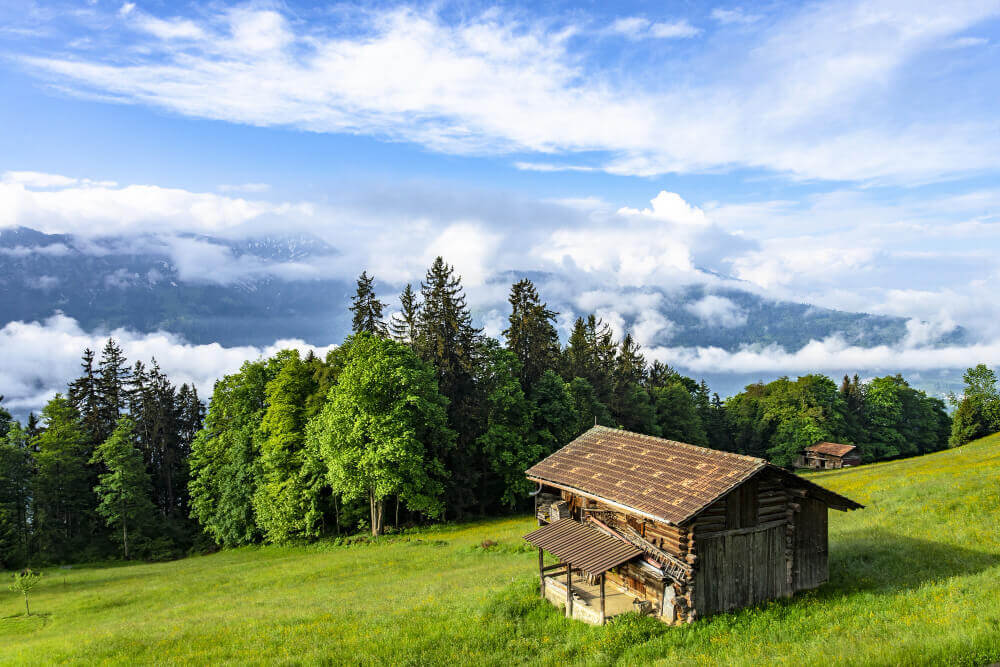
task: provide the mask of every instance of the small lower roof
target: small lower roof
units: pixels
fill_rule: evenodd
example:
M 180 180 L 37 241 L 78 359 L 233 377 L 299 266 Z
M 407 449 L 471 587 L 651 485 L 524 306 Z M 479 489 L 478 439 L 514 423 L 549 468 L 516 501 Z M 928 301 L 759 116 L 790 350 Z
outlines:
M 641 551 L 632 545 L 582 523 L 566 518 L 544 526 L 523 537 L 531 544 L 555 555 L 562 561 L 582 570 L 589 575 L 596 576 L 635 557 L 643 555 Z
M 855 445 L 828 442 L 820 442 L 806 448 L 806 451 L 841 457 L 846 455 L 856 449 Z

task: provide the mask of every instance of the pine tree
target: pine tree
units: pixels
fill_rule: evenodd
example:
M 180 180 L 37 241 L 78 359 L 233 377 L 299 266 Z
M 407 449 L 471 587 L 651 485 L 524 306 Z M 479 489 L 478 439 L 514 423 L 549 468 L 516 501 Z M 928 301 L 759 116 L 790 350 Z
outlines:
M 557 367 L 560 349 L 558 334 L 554 325 L 556 312 L 549 309 L 540 299 L 533 283 L 526 278 L 512 284 L 509 300 L 512 309 L 509 318 L 509 326 L 504 332 L 508 349 L 515 353 L 521 365 L 520 381 L 525 391 L 529 393 L 534 385 L 545 371 Z
M 449 490 L 450 506 L 458 515 L 476 502 L 474 490 L 479 482 L 480 475 L 475 440 L 480 431 L 482 401 L 474 382 L 479 332 L 472 324 L 460 277 L 456 276 L 453 268 L 437 257 L 421 285 L 422 301 L 415 349 L 421 358 L 435 369 L 440 391 L 450 402 L 448 408 L 449 422 L 458 434 L 458 447 L 441 455 L 452 474 Z
M 385 304 L 377 299 L 373 286 L 374 277 L 369 277 L 364 270 L 357 280 L 357 289 L 350 308 L 353 314 L 352 325 L 352 330 L 356 333 L 366 332 L 381 336 L 387 336 L 387 328 L 383 318 L 383 311 Z
M 84 350 L 81 366 L 84 373 L 71 383 L 68 392 L 68 398 L 79 414 L 84 427 L 93 442 L 100 442 L 102 435 L 98 378 L 94 366 L 95 353 L 88 348 Z
M 79 420 L 79 414 L 67 399 L 58 393 L 43 409 L 42 414 L 46 425 L 44 431 L 34 440 L 36 473 L 33 491 L 32 519 L 34 536 L 41 551 L 54 560 L 65 560 L 78 553 L 89 542 L 94 540 L 92 517 L 91 513 L 96 503 L 92 492 L 94 476 L 92 469 L 88 465 L 91 447 L 87 434 Z
M 109 528 L 118 529 L 125 560 L 129 559 L 130 528 L 133 543 L 141 530 L 153 517 L 154 506 L 149 496 L 150 482 L 137 441 L 134 422 L 125 416 L 119 422 L 111 436 L 95 450 L 91 463 L 102 465 L 107 471 L 99 476 L 99 482 L 94 490 L 99 500 L 97 511 L 104 519 Z
M 420 305 L 410 283 L 408 282 L 400 296 L 400 312 L 392 315 L 389 329 L 394 340 L 412 346 L 416 337 L 419 321 Z
M 32 410 L 28 416 L 25 431 L 29 440 L 30 441 L 37 437 L 41 433 L 42 429 L 37 415 Z
M 31 491 L 33 476 L 33 463 L 27 434 L 16 421 L 10 421 L 5 437 L 0 437 L 0 568 L 11 569 L 22 566 L 27 562 L 31 523 L 29 522 Z
M 100 443 L 107 439 L 115 429 L 119 419 L 127 410 L 128 395 L 129 371 L 123 349 L 110 337 L 103 349 L 99 364 L 96 382 L 97 394 L 97 418 L 92 436 L 95 443 Z

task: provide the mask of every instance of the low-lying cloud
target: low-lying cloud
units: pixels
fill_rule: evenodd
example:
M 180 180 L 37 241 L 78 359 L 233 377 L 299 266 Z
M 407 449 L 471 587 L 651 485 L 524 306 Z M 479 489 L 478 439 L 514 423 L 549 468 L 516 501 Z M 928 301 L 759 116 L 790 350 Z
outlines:
M 109 336 L 122 346 L 130 362 L 139 361 L 148 363 L 153 357 L 176 385 L 186 383 L 194 385 L 202 398 L 209 399 L 215 381 L 224 375 L 238 370 L 243 362 L 272 355 L 280 349 L 293 348 L 304 353 L 311 349 L 318 355 L 324 355 L 335 346 L 310 346 L 300 340 L 279 340 L 266 347 L 225 347 L 218 344 L 194 345 L 169 332 L 141 333 L 125 329 L 106 331 L 84 331 L 74 319 L 58 314 L 40 322 L 10 322 L 0 329 L 0 394 L 5 396 L 4 406 L 20 414 L 39 409 L 58 392 L 66 393 L 66 384 L 79 375 L 80 356 L 86 347 L 99 352 Z

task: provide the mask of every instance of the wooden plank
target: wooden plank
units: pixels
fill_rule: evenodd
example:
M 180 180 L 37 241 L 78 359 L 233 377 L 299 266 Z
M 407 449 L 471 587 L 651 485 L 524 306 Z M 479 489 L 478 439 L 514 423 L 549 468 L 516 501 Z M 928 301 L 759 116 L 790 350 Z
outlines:
M 777 520 L 751 527 L 735 529 L 731 529 L 700 535 L 698 539 L 709 539 L 732 535 L 740 535 L 758 532 L 765 531 L 778 526 L 785 526 L 788 520 L 784 519 Z

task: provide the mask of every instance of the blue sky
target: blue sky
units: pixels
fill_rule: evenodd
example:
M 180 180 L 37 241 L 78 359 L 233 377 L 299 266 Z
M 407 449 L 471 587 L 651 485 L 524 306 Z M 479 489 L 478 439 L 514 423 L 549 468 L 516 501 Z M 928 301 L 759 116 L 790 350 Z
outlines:
M 473 299 L 488 305 L 504 301 L 485 286 L 485 277 L 499 269 L 580 271 L 608 289 L 574 304 L 615 315 L 622 289 L 721 280 L 776 298 L 914 318 L 913 347 L 961 323 L 984 345 L 1000 340 L 995 285 L 1000 195 L 1000 57 L 1000 1 L 981 2 L 551 3 L 365 3 L 361 4 L 98 2 L 0 3 L 0 223 L 85 235 L 200 232 L 236 236 L 300 229 L 321 236 L 346 253 L 339 270 L 347 277 L 366 265 L 392 286 L 418 277 L 429 256 L 443 251 L 465 276 Z

